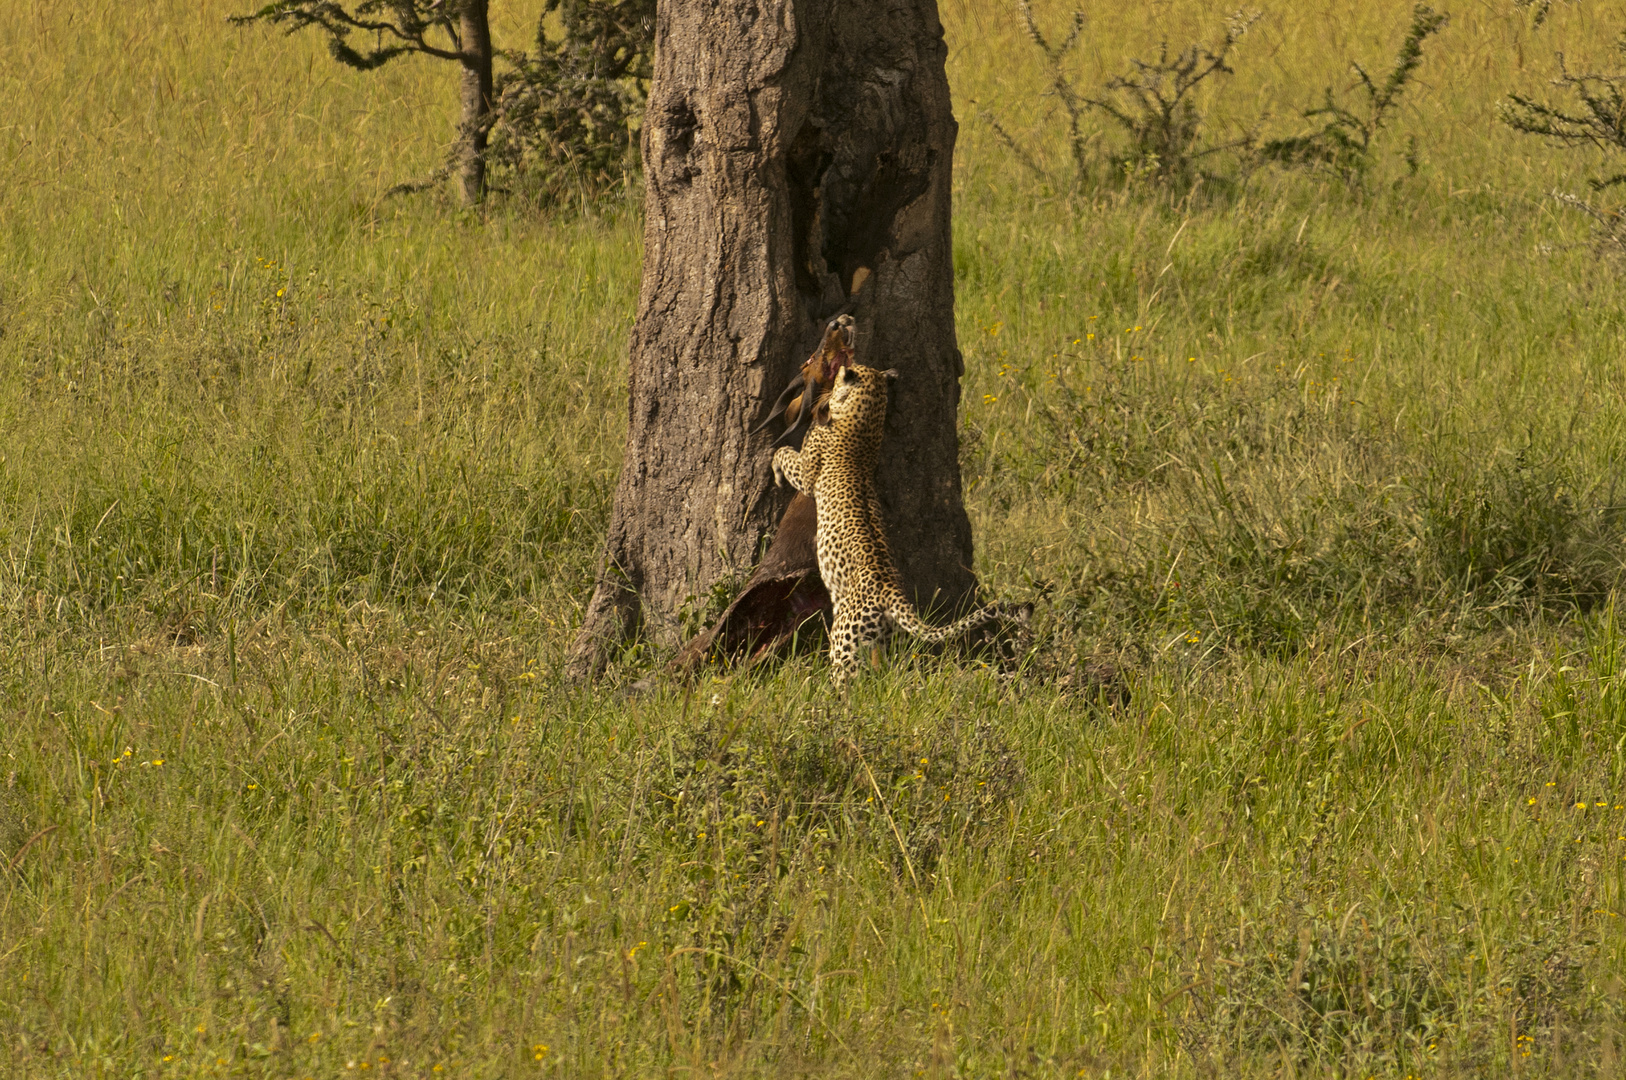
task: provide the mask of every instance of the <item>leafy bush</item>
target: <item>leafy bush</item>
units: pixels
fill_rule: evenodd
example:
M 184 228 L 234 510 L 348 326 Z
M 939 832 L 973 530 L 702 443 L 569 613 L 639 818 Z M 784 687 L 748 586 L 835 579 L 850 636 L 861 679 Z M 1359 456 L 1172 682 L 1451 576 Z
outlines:
M 496 122 L 487 159 L 508 172 L 521 191 L 546 202 L 574 194 L 595 194 L 617 187 L 638 168 L 637 137 L 652 72 L 655 0 L 548 0 L 537 26 L 534 52 L 502 53 L 512 68 L 496 77 Z M 563 30 L 557 41 L 550 39 L 546 23 L 556 12 Z

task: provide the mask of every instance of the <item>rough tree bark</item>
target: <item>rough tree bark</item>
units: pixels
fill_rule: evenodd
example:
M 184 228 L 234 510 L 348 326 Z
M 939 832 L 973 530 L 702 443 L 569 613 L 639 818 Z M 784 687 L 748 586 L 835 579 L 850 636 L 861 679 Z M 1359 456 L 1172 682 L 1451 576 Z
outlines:
M 950 168 L 956 131 L 944 67 L 946 50 L 934 0 L 728 0 L 706 5 L 660 0 L 655 69 L 643 135 L 646 208 L 644 278 L 630 349 L 629 431 L 601 572 L 568 664 L 577 678 L 598 670 L 608 650 L 639 631 L 660 644 L 676 644 L 682 607 L 723 577 L 746 572 L 791 492 L 772 489 L 771 432 L 748 434 L 816 343 L 826 318 L 847 310 L 857 319 L 858 362 L 899 369 L 878 483 L 897 568 L 924 612 L 960 608 L 975 590 L 970 526 L 961 501 L 956 419 L 962 365 L 953 323 Z
M 488 20 L 488 0 L 466 0 L 459 13 L 460 62 L 461 66 L 460 91 L 462 114 L 460 127 L 459 174 L 463 202 L 467 205 L 479 203 L 485 194 L 486 151 L 491 123 L 494 98 L 493 49 Z

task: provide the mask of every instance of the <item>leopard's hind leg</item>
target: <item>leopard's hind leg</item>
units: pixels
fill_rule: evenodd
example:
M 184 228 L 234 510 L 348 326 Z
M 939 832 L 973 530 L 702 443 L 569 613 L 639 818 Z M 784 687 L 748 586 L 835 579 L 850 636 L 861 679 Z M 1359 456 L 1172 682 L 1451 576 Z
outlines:
M 852 617 L 853 613 L 849 605 L 837 604 L 834 611 L 829 635 L 832 678 L 837 687 L 844 687 L 856 668 L 857 642 L 856 626 Z
M 882 609 L 878 608 L 874 611 L 876 627 L 874 635 L 869 644 L 871 667 L 878 671 L 883 667 L 889 646 L 895 632 L 895 625 Z
M 838 686 L 844 686 L 858 669 L 863 655 L 869 654 L 872 665 L 879 666 L 880 654 L 890 634 L 891 625 L 883 608 L 876 606 L 860 608 L 847 604 L 837 604 L 830 632 L 830 653 L 833 679 Z

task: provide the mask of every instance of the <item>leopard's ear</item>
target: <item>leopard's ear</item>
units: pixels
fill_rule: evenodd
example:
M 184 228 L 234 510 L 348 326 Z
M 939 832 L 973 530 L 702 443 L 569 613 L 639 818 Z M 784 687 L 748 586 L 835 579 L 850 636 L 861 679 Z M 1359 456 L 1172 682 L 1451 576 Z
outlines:
M 895 369 L 886 369 L 881 373 L 889 382 L 896 381 L 899 377 L 899 372 Z

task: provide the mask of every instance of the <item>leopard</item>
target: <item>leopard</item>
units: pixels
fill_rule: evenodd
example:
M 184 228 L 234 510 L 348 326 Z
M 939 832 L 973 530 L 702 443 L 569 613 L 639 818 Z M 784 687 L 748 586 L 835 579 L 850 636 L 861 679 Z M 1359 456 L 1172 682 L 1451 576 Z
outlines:
M 888 546 L 874 476 L 879 461 L 891 383 L 899 377 L 897 371 L 852 364 L 838 369 L 825 402 L 829 421 L 811 427 L 800 450 L 781 446 L 771 459 L 777 485 L 787 483 L 815 500 L 817 512 L 815 547 L 819 571 L 834 606 L 829 638 L 833 680 L 839 688 L 847 685 L 867 648 L 876 664 L 896 628 L 930 644 L 939 644 L 1007 615 L 999 605 L 984 606 L 945 627 L 929 626 L 906 597 Z

